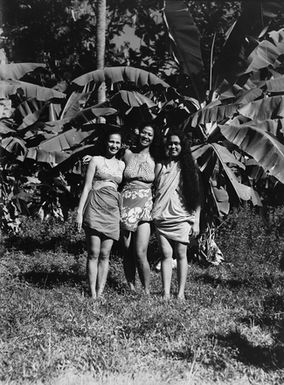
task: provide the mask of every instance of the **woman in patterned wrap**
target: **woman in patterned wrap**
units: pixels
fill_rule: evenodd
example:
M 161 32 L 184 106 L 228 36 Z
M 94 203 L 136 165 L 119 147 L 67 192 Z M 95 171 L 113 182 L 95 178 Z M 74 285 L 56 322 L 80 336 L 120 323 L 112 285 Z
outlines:
M 92 298 L 96 298 L 101 296 L 103 292 L 107 278 L 109 263 L 109 256 L 114 240 L 118 241 L 120 234 L 120 195 L 117 190 L 118 186 L 122 181 L 123 173 L 125 166 L 124 162 L 118 159 L 117 156 L 121 147 L 121 135 L 119 131 L 113 131 L 105 136 L 103 146 L 103 156 L 93 156 L 90 161 L 86 175 L 85 183 L 80 200 L 77 212 L 76 222 L 79 232 L 83 226 L 85 231 L 88 255 L 87 264 L 87 272 Z
M 122 199 L 121 224 L 124 247 L 124 266 L 125 276 L 130 290 L 135 291 L 135 284 L 136 266 L 145 293 L 149 295 L 150 289 L 150 267 L 147 258 L 147 252 L 150 236 L 150 221 L 152 220 L 151 213 L 153 203 L 152 196 L 152 186 L 155 176 L 155 162 L 151 154 L 150 149 L 154 139 L 154 127 L 150 124 L 146 123 L 139 129 L 138 144 L 134 151 L 126 150 L 124 155 L 124 159 L 126 166 L 124 173 L 124 179 L 125 183 L 121 193 Z
M 170 291 L 172 272 L 172 257 L 175 256 L 177 260 L 177 267 L 178 289 L 177 297 L 184 300 L 184 292 L 187 275 L 187 247 L 191 237 L 196 237 L 199 233 L 200 207 L 200 194 L 197 170 L 193 160 L 188 139 L 181 131 L 175 130 L 170 130 L 166 136 L 165 149 L 165 159 L 156 165 L 155 172 L 156 178 L 155 182 L 156 190 L 154 205 L 152 214 L 157 236 L 162 252 L 161 270 L 163 289 L 163 297 L 167 300 L 170 296 Z

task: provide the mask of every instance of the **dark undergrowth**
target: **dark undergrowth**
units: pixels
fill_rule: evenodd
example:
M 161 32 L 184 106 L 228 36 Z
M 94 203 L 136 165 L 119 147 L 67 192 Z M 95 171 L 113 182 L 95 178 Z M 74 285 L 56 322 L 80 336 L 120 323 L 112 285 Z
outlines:
M 263 384 L 284 384 L 284 275 L 281 267 L 284 241 L 277 230 L 283 216 L 283 209 L 274 210 L 268 228 L 256 213 L 244 209 L 234 214 L 218 229 L 217 242 L 227 260 L 220 266 L 201 266 L 193 261 L 189 263 L 189 270 L 185 302 L 179 302 L 174 297 L 166 303 L 161 298 L 161 284 L 159 274 L 152 269 L 151 276 L 151 296 L 145 297 L 140 289 L 135 294 L 129 293 L 124 281 L 119 245 L 115 246 L 111 260 L 109 277 L 104 298 L 95 304 L 89 299 L 85 276 L 86 255 L 83 234 L 76 234 L 72 218 L 63 224 L 54 220 L 47 223 L 31 220 L 26 221 L 19 236 L 2 236 L 1 249 L 0 282 L 1 286 L 0 323 L 1 342 L 0 359 L 0 380 L 4 383 L 53 383 L 65 373 L 88 374 L 93 378 L 115 376 L 117 384 L 140 383 L 204 384 L 208 383 Z M 152 267 L 160 255 L 153 236 L 149 250 L 149 257 Z M 172 287 L 174 295 L 176 288 L 176 279 L 174 275 Z

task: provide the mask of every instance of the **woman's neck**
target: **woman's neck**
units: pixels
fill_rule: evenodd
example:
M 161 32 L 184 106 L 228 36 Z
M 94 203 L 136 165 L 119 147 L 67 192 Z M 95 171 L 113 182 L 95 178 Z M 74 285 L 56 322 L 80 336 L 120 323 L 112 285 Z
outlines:
M 166 159 L 166 163 L 169 165 L 173 165 L 173 164 L 178 162 L 179 158 L 175 157 L 174 158 L 170 157 Z
M 110 155 L 108 154 L 104 156 L 106 159 L 110 160 L 115 159 L 115 155 Z

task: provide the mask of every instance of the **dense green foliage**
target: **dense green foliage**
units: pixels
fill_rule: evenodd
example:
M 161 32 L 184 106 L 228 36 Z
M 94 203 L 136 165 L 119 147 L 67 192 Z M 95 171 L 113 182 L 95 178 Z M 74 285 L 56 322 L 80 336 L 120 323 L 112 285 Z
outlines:
M 27 0 L 19 1 L 11 0 L 4 5 L 2 10 L 4 45 L 9 61 L 22 62 L 47 62 L 56 74 L 58 79 L 62 78 L 68 80 L 94 69 L 96 60 L 95 55 L 96 38 L 95 33 L 96 18 L 95 11 L 95 0 L 69 0 L 60 1 L 46 0 Z M 146 0 L 142 2 L 138 0 L 107 0 L 108 16 L 106 59 L 106 66 L 121 65 L 129 65 L 140 68 L 145 68 L 156 74 L 172 73 L 177 71 L 177 67 L 171 58 L 167 33 L 161 15 L 161 11 L 164 5 L 162 0 Z M 203 76 L 208 77 L 208 65 L 213 34 L 217 32 L 216 51 L 218 53 L 224 41 L 225 32 L 240 13 L 240 1 L 224 1 L 220 2 L 203 0 L 201 1 L 188 1 L 189 7 L 201 32 L 201 42 L 206 70 Z M 175 86 L 179 85 L 185 92 L 186 88 L 175 75 L 171 80 Z M 116 43 L 118 36 L 124 36 L 126 40 L 117 47 Z
M 165 45 L 158 49 L 155 43 L 165 41 L 165 31 L 173 35 L 173 42 L 180 59 L 180 68 L 185 70 L 181 86 L 171 76 L 168 83 L 164 81 L 163 65 L 159 65 L 161 78 L 147 71 L 129 66 L 107 67 L 103 70 L 84 72 L 89 69 L 80 64 L 83 74 L 75 79 L 70 76 L 76 72 L 76 58 L 69 63 L 72 69 L 67 77 L 59 74 L 58 69 L 64 72 L 66 68 L 63 62 L 69 56 L 57 47 L 47 49 L 49 60 L 45 63 L 0 64 L 1 88 L 3 104 L 0 128 L 1 139 L 2 187 L 0 202 L 0 214 L 3 219 L 2 229 L 15 231 L 19 230 L 20 216 L 37 214 L 43 219 L 52 215 L 66 218 L 69 210 L 76 206 L 83 176 L 82 159 L 85 154 L 95 154 L 101 135 L 112 125 L 120 126 L 129 144 L 139 122 L 152 119 L 158 128 L 158 136 L 162 137 L 169 126 L 178 125 L 191 137 L 193 153 L 201 172 L 204 194 L 204 225 L 212 226 L 243 200 L 250 200 L 255 205 L 261 205 L 274 195 L 275 188 L 281 192 L 279 186 L 284 180 L 284 154 L 283 133 L 284 117 L 282 108 L 284 76 L 283 58 L 284 46 L 283 42 L 284 30 L 271 30 L 276 24 L 272 20 L 282 15 L 283 2 L 268 0 L 262 4 L 244 2 L 242 9 L 237 2 L 225 2 L 217 6 L 215 2 L 208 2 L 210 13 L 206 13 L 205 2 L 189 2 L 189 8 L 184 7 L 184 2 L 168 0 L 163 14 L 168 23 L 165 29 L 155 12 L 162 5 L 157 2 L 145 9 L 147 3 L 122 1 L 118 5 L 114 2 L 109 3 L 110 20 L 108 30 L 111 37 L 119 35 L 124 22 L 133 27 L 137 36 L 147 45 L 148 51 L 140 50 L 140 59 L 136 58 L 138 67 L 144 67 L 143 60 L 150 60 L 146 67 L 151 68 L 154 51 L 157 64 L 160 59 L 159 51 L 165 52 Z M 70 23 L 78 26 L 96 22 L 91 3 L 76 1 L 69 8 Z M 66 47 L 76 54 L 77 40 L 66 38 L 71 29 L 67 27 L 64 39 L 56 39 L 56 44 L 67 40 Z M 30 34 L 40 18 L 28 18 L 23 16 L 22 25 L 32 20 L 31 25 L 22 29 Z M 106 102 L 98 104 L 97 91 L 105 81 L 106 87 Z M 22 12 L 38 12 L 39 0 L 23 6 Z M 92 33 L 92 27 L 89 37 L 78 32 L 79 41 L 86 38 L 80 47 L 88 47 L 89 53 L 95 54 L 87 43 Z M 225 29 L 242 10 L 229 35 L 224 35 Z M 194 39 L 182 36 L 184 27 L 195 32 Z M 49 11 L 61 14 L 59 2 L 55 2 Z M 252 23 L 248 23 L 255 8 L 256 16 Z M 169 54 L 168 50 L 162 61 L 165 65 Z M 113 46 L 107 48 L 107 55 L 111 54 Z M 58 50 L 58 67 L 54 60 Z M 54 25 L 62 24 L 61 18 Z M 210 72 L 209 80 L 204 74 Z M 199 34 L 201 38 L 201 49 L 199 45 Z M 209 45 L 211 54 L 208 60 Z
M 135 295 L 129 293 L 124 282 L 121 257 L 116 251 L 111 259 L 111 268 L 104 299 L 94 305 L 87 297 L 85 281 L 85 261 L 83 235 L 76 234 L 71 217 L 65 224 L 51 219 L 50 223 L 28 220 L 18 236 L 5 237 L 1 245 L 0 275 L 1 295 L 0 317 L 1 339 L 0 381 L 15 383 L 37 381 L 52 383 L 59 376 L 69 375 L 70 384 L 77 373 L 103 378 L 115 376 L 120 383 L 142 384 L 141 376 L 152 384 L 183 384 L 189 382 L 195 384 L 219 383 L 246 384 L 282 384 L 284 379 L 284 351 L 283 328 L 284 296 L 283 273 L 280 269 L 280 260 L 283 244 L 277 230 L 284 210 L 271 210 L 269 231 L 264 226 L 261 218 L 250 210 L 243 210 L 232 215 L 219 229 L 217 239 L 228 261 L 221 267 L 201 267 L 190 261 L 185 302 L 179 302 L 174 298 L 167 302 L 162 302 L 160 276 L 152 270 L 151 297 L 145 297 L 140 291 Z M 156 242 L 153 238 L 148 256 L 152 262 L 157 258 Z

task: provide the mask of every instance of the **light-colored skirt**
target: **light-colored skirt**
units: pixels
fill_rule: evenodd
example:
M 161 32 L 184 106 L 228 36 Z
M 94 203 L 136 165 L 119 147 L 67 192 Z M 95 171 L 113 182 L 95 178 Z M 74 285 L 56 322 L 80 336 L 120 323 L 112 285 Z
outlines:
M 120 195 L 115 188 L 109 186 L 108 186 L 90 190 L 86 203 L 83 216 L 83 227 L 87 230 L 94 230 L 102 234 L 107 238 L 115 240 L 118 240 L 120 235 Z
M 122 204 L 121 211 L 121 229 L 133 232 L 137 230 L 139 223 L 152 221 L 151 213 L 153 205 L 153 200 L 151 187 L 145 187 L 134 185 L 129 184 L 124 187 L 121 193 Z
M 171 240 L 177 242 L 188 244 L 190 240 L 190 237 L 192 233 L 192 227 L 193 223 L 189 223 L 188 221 L 175 222 L 175 223 L 165 220 L 154 220 L 155 229 L 158 236 L 161 235 L 165 237 L 166 239 Z

